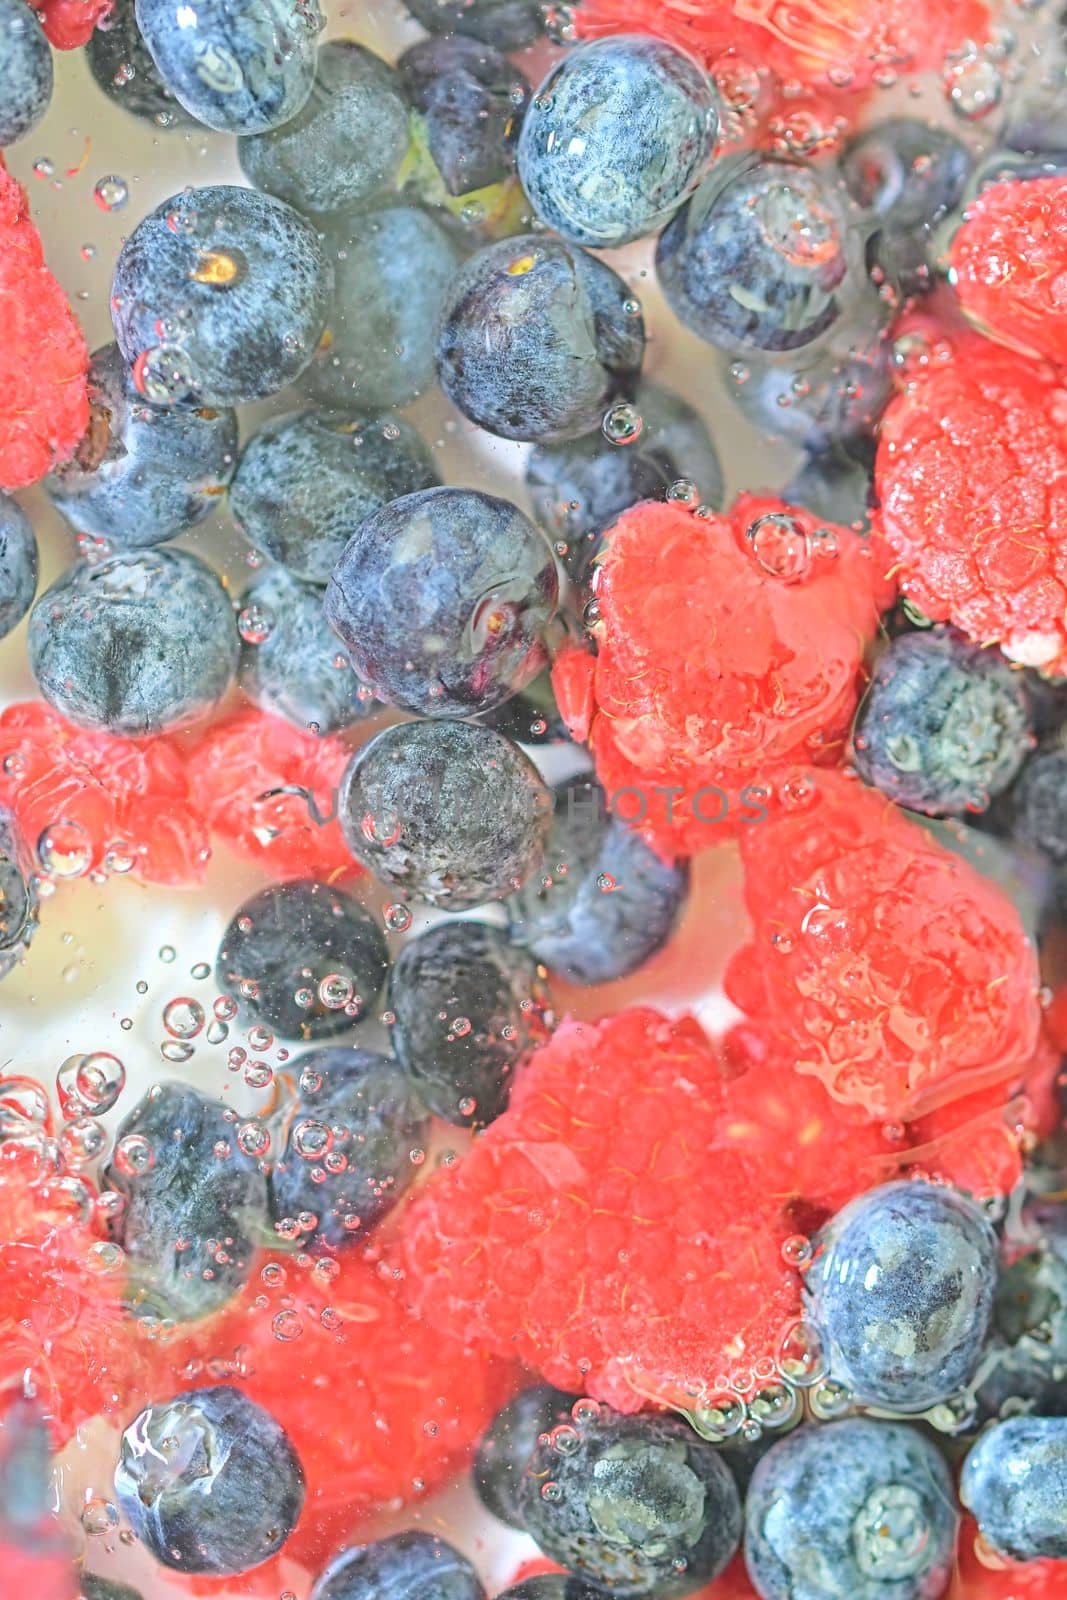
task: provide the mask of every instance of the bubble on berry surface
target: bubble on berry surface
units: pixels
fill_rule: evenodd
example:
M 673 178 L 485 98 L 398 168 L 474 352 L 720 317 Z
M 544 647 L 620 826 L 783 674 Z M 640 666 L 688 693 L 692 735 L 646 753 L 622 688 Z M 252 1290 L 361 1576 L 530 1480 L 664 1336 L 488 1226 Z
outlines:
M 194 388 L 194 371 L 188 354 L 179 346 L 161 345 L 143 352 L 133 364 L 132 376 L 135 387 L 148 401 L 164 405 L 180 400 Z
M 271 1145 L 270 1132 L 264 1123 L 259 1121 L 251 1121 L 242 1125 L 237 1134 L 237 1142 L 240 1148 L 245 1154 L 257 1159 L 266 1155 Z
M 602 423 L 602 431 L 606 439 L 611 443 L 622 446 L 636 442 L 641 435 L 643 428 L 643 419 L 639 411 L 629 402 L 622 402 L 613 406 L 605 413 Z
M 786 1427 L 796 1419 L 801 1409 L 801 1404 L 797 1390 L 790 1384 L 780 1382 L 767 1384 L 757 1390 L 749 1403 L 750 1420 L 754 1421 L 761 1429 L 778 1429 Z
M 120 1520 L 118 1508 L 106 1497 L 93 1495 L 91 1491 L 87 1491 L 79 1521 L 84 1532 L 91 1537 L 109 1536 L 116 1531 Z
M 265 606 L 254 602 L 240 609 L 237 621 L 238 631 L 242 640 L 247 644 L 256 645 L 263 643 L 269 638 L 275 625 L 274 614 Z
M 320 1072 L 311 1067 L 306 1067 L 301 1073 L 299 1080 L 299 1086 L 302 1093 L 307 1094 L 315 1094 L 321 1089 L 323 1080 Z
M 778 1371 L 787 1382 L 798 1387 L 807 1388 L 819 1382 L 826 1373 L 827 1361 L 824 1341 L 817 1327 L 807 1319 L 798 1319 L 785 1329 L 779 1344 L 777 1359 Z
M 205 1013 L 201 1004 L 195 999 L 180 995 L 168 1002 L 163 1011 L 163 1024 L 166 1031 L 175 1039 L 186 1040 L 194 1037 L 202 1031 L 205 1021 Z
M 811 550 L 807 532 L 798 520 L 787 513 L 772 512 L 759 517 L 746 530 L 745 537 L 751 552 L 758 565 L 769 574 L 788 583 L 799 582 L 807 576 L 810 570 Z
M 254 1024 L 247 1030 L 247 1039 L 250 1046 L 257 1051 L 265 1051 L 271 1048 L 274 1042 L 274 1036 L 271 1030 L 263 1024 Z
M 347 1006 L 354 998 L 354 990 L 352 984 L 342 974 L 332 973 L 326 975 L 318 984 L 318 996 L 322 1005 L 330 1010 L 340 1010 Z
M 267 1088 L 273 1080 L 274 1074 L 273 1069 L 268 1062 L 258 1059 L 247 1061 L 244 1072 L 244 1081 L 249 1087 L 257 1089 Z
M 747 1408 L 740 1395 L 732 1390 L 724 1388 L 704 1398 L 701 1403 L 686 1412 L 692 1426 L 699 1435 L 713 1443 L 724 1442 L 737 1434 L 746 1418 Z
M 303 1119 L 294 1126 L 291 1137 L 292 1148 L 298 1156 L 307 1161 L 318 1161 L 323 1159 L 333 1150 L 334 1136 L 330 1128 L 324 1123 L 311 1119 Z
M 274 1337 L 283 1342 L 293 1342 L 303 1334 L 303 1324 L 297 1313 L 291 1310 L 282 1310 L 273 1317 L 271 1326 Z
M 62 819 L 50 824 L 38 837 L 36 852 L 44 872 L 54 879 L 65 880 L 81 877 L 90 869 L 93 857 L 93 845 L 87 830 L 76 821 Z
M 129 873 L 136 864 L 137 856 L 136 848 L 126 840 L 116 839 L 108 842 L 104 854 L 104 867 L 107 872 L 119 876 Z
M 809 1406 L 814 1417 L 820 1421 L 833 1421 L 847 1414 L 852 1405 L 853 1395 L 848 1385 L 828 1375 L 815 1385 L 809 1392 Z
M 837 216 L 828 208 L 784 178 L 761 191 L 756 203 L 756 216 L 768 246 L 779 253 L 786 262 L 793 266 L 812 267 L 832 261 L 840 251 L 840 232 Z
M 126 1177 L 140 1177 L 152 1170 L 155 1164 L 155 1151 L 151 1141 L 142 1135 L 130 1132 L 116 1143 L 113 1158 L 114 1164 L 117 1170 Z
M 781 1251 L 783 1258 L 789 1265 L 797 1267 L 805 1265 L 812 1258 L 812 1245 L 810 1240 L 806 1235 L 796 1234 L 788 1237 L 782 1242 Z

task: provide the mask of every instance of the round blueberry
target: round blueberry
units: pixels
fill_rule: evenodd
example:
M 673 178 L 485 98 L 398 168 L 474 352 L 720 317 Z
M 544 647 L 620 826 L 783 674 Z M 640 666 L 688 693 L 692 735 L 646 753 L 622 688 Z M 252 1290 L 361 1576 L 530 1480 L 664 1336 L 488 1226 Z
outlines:
M 53 89 L 53 64 L 51 48 L 34 11 L 22 0 L 0 0 L 0 147 L 6 147 L 30 132 L 42 118 L 50 103 Z
M 679 1419 L 657 1414 L 620 1415 L 594 1405 L 595 1416 L 562 1424 L 539 1440 L 517 1494 L 526 1529 L 548 1557 L 612 1596 L 671 1600 L 707 1583 L 721 1572 L 736 1551 L 741 1529 L 741 1505 L 734 1479 L 715 1450 Z
M 142 1592 L 122 1583 L 118 1583 L 98 1575 L 82 1571 L 79 1578 L 80 1588 L 80 1600 L 145 1600 Z
M 106 19 L 95 28 L 84 48 L 84 56 L 95 81 L 114 103 L 133 115 L 152 122 L 157 128 L 193 127 L 197 124 L 164 83 L 137 25 L 134 0 L 115 0 Z
M 843 211 L 831 183 L 818 169 L 750 152 L 724 158 L 662 233 L 657 251 L 657 269 L 666 297 L 681 321 L 707 342 L 732 352 L 746 348 L 785 352 L 803 347 L 835 325 L 851 295 Z
M 525 1579 L 501 1592 L 496 1600 L 604 1600 L 604 1591 L 582 1582 L 579 1578 L 561 1574 L 548 1574 Z
M 240 1574 L 259 1566 L 284 1546 L 298 1519 L 306 1496 L 303 1468 L 286 1433 L 268 1411 L 231 1386 L 220 1386 L 183 1392 L 165 1402 L 144 1408 L 123 1434 L 114 1479 L 118 1500 L 137 1538 L 162 1565 L 181 1572 L 222 1576 Z
M 428 32 L 465 35 L 477 39 L 502 51 L 512 51 L 532 42 L 542 33 L 544 26 L 544 7 L 540 0 L 403 0 L 405 7 Z
M 392 69 L 371 51 L 350 39 L 327 42 L 320 50 L 314 86 L 302 110 L 282 126 L 238 140 L 238 158 L 243 172 L 252 184 L 310 215 L 325 215 L 365 204 L 393 184 L 409 145 L 409 114 Z
M 524 946 L 551 971 L 575 984 L 606 983 L 635 971 L 668 941 L 688 895 L 688 866 L 665 864 L 629 826 L 609 815 L 604 794 L 594 779 L 579 774 L 556 787 L 553 827 L 545 849 L 547 870 L 540 878 L 535 874 L 508 904 L 511 939 Z
M 1042 1239 L 1038 1246 L 1009 1263 L 1001 1263 L 993 1309 L 992 1336 L 982 1364 L 982 1381 L 976 1392 L 980 1410 L 986 1416 L 997 1415 L 1006 1404 L 1018 1411 L 1020 1400 L 1029 1401 L 1040 1414 L 1067 1415 L 1067 1392 L 1062 1381 L 1067 1365 L 1067 1257 L 1063 1232 Z
M 314 79 L 318 36 L 324 21 L 314 0 L 187 0 L 136 0 L 136 17 L 143 39 L 167 88 L 197 121 L 220 132 L 253 135 L 281 125 L 297 115 L 309 97 Z
M 499 1520 L 516 1529 L 524 1530 L 524 1522 L 518 1499 L 519 1490 L 541 1435 L 558 1425 L 568 1423 L 577 1398 L 543 1383 L 523 1390 L 497 1412 L 481 1441 L 471 1471 L 474 1485 L 483 1504 Z
M 438 486 L 395 500 L 368 516 L 354 532 L 335 568 L 325 598 L 325 618 L 344 646 L 357 676 L 385 703 L 430 716 L 464 716 L 493 708 L 532 681 L 548 662 L 545 633 L 556 611 L 559 582 L 553 555 L 540 531 L 510 503 L 476 490 Z
M 425 1104 L 443 1120 L 461 1126 L 486 1126 L 506 1109 L 516 1068 L 545 1034 L 543 1016 L 546 996 L 535 960 L 514 946 L 500 929 L 478 921 L 462 920 L 439 924 L 404 945 L 390 975 L 388 1007 L 395 1017 L 390 1034 L 397 1057 L 409 1071 Z
M 540 220 L 573 243 L 596 248 L 615 247 L 646 236 L 664 225 L 702 177 L 714 149 L 719 123 L 717 94 L 710 78 L 690 57 L 670 43 L 645 35 L 617 35 L 588 42 L 565 54 L 544 79 L 527 110 L 519 143 L 518 164 L 522 184 Z
M 334 221 L 326 229 L 325 245 L 335 273 L 336 284 L 327 336 L 302 381 L 302 389 L 323 405 L 377 409 L 405 405 L 434 383 L 434 331 L 460 259 L 459 252 L 449 233 L 433 216 L 415 206 L 397 203 Z
M 19 504 L 7 495 L 0 494 L 0 638 L 6 637 L 22 619 L 33 601 L 38 579 L 38 548 L 32 525 Z
M 850 195 L 870 216 L 867 252 L 869 263 L 904 296 L 915 295 L 932 287 L 932 226 L 959 205 L 975 161 L 965 144 L 948 131 L 911 118 L 895 117 L 870 125 L 850 143 L 841 161 L 841 173 Z
M 196 410 L 154 405 L 139 394 L 116 343 L 94 352 L 89 370 L 90 423 L 73 459 L 51 472 L 44 486 L 68 522 L 78 531 L 104 540 L 116 548 L 133 549 L 150 547 L 185 532 L 206 518 L 216 507 L 232 475 L 237 455 L 237 422 L 233 409 L 201 407 Z
M 781 356 L 759 353 L 748 356 L 729 390 L 734 401 L 755 426 L 773 438 L 785 439 L 809 452 L 846 454 L 859 442 L 861 447 L 874 431 L 893 392 L 891 343 L 878 328 L 879 310 L 872 307 L 871 329 L 848 338 L 840 331 L 794 355 Z
M 1026 1415 L 993 1424 L 970 1450 L 963 1467 L 960 1489 L 962 1502 L 974 1515 L 984 1539 L 1001 1555 L 1024 1563 L 1041 1559 L 1067 1559 L 1067 1416 L 1047 1417 Z
M 366 1016 L 383 986 L 388 966 L 388 953 L 383 935 L 371 915 L 352 896 L 310 879 L 270 886 L 252 897 L 235 914 L 223 935 L 216 962 L 216 982 L 238 999 L 246 1016 L 288 1039 L 310 1040 L 331 1037 L 349 1029 Z
M 852 730 L 855 764 L 863 779 L 905 807 L 937 816 L 981 811 L 1014 780 L 1032 744 L 1028 699 L 1022 673 L 1012 669 L 1000 654 L 971 643 L 949 629 L 940 628 L 898 636 L 880 658 Z
M 836 1215 L 818 1239 L 818 1252 L 804 1282 L 807 1310 L 826 1346 L 832 1376 L 849 1387 L 858 1402 L 902 1413 L 919 1413 L 954 1397 L 973 1375 L 989 1328 L 996 1280 L 996 1242 L 988 1221 L 974 1203 L 956 1191 L 919 1180 L 889 1183 L 859 1196 Z
M 406 94 L 418 118 L 416 126 L 449 195 L 459 196 L 500 183 L 515 169 L 515 148 L 530 89 L 526 78 L 498 50 L 460 34 L 433 35 L 408 49 L 398 61 L 397 69 Z
M 936 1448 L 925 1436 L 907 1425 L 855 1418 L 819 1426 L 806 1426 L 776 1443 L 759 1462 L 749 1487 L 745 1511 L 745 1560 L 750 1578 L 764 1600 L 866 1600 L 939 1600 L 953 1569 L 958 1517 L 950 1472 Z
M 808 455 L 782 492 L 782 497 L 787 503 L 803 508 L 824 521 L 862 530 L 868 528 L 870 507 L 873 491 L 873 444 L 869 438 L 854 440 L 845 455 L 836 451 Z
M 316 1580 L 308 1600 L 485 1600 L 485 1592 L 470 1562 L 445 1541 L 420 1531 L 406 1531 L 365 1546 L 344 1549 Z
M 492 730 L 462 722 L 438 720 L 403 723 L 384 730 L 355 754 L 345 772 L 340 797 L 340 824 L 350 850 L 381 882 L 450 910 L 468 909 L 514 892 L 540 863 L 551 816 L 551 799 L 534 766 L 518 747 Z
M 283 567 L 271 566 L 253 581 L 241 596 L 242 614 L 247 620 L 246 637 L 241 646 L 238 674 L 239 684 L 252 704 L 301 728 L 327 734 L 343 729 L 378 709 L 370 695 L 359 684 L 322 615 L 322 590 L 295 577 Z
M 111 1227 L 124 1252 L 128 1299 L 135 1316 L 188 1321 L 216 1311 L 244 1287 L 256 1249 L 269 1237 L 266 1182 L 255 1160 L 240 1149 L 234 1120 L 221 1103 L 184 1083 L 170 1082 L 154 1086 L 122 1121 L 102 1185 L 126 1200 Z
M 62 714 L 79 725 L 136 737 L 180 727 L 209 712 L 230 687 L 237 666 L 238 638 L 232 606 L 216 573 L 187 551 L 156 549 L 112 556 L 93 564 L 82 561 L 69 568 L 37 601 L 29 617 L 29 660 L 42 695 Z
M 269 396 L 297 377 L 312 359 L 325 325 L 332 287 L 332 270 L 318 234 L 297 212 L 280 201 L 245 188 L 219 185 L 188 189 L 164 202 L 135 227 L 118 254 L 113 281 L 111 306 L 117 341 L 139 391 L 151 402 L 223 407 Z
M 23 957 L 37 929 L 39 901 L 34 860 L 13 813 L 6 807 L 0 807 L 0 978 L 6 976 Z
M 1067 864 L 1067 749 L 1060 749 L 1057 743 L 1051 743 L 1036 751 L 1025 764 L 1021 777 L 1009 797 L 1013 835 L 1022 843 L 1040 850 L 1058 865 Z
M 314 1229 L 303 1233 L 303 1240 L 336 1249 L 352 1239 L 362 1239 L 405 1193 L 417 1171 L 413 1153 L 425 1147 L 430 1122 L 409 1078 L 393 1060 L 370 1051 L 335 1047 L 319 1049 L 301 1056 L 295 1065 L 301 1076 L 298 1099 L 283 1106 L 284 1142 L 273 1159 L 268 1182 L 270 1211 L 275 1225 L 306 1212 L 317 1219 Z M 345 1158 L 339 1171 L 328 1157 Z
M 437 371 L 443 389 L 465 416 L 489 432 L 510 439 L 543 442 L 577 437 L 599 427 L 612 397 L 640 371 L 645 335 L 640 309 L 624 282 L 608 266 L 576 247 L 543 235 L 526 235 L 500 241 L 479 251 L 456 274 L 443 312 L 437 344 Z

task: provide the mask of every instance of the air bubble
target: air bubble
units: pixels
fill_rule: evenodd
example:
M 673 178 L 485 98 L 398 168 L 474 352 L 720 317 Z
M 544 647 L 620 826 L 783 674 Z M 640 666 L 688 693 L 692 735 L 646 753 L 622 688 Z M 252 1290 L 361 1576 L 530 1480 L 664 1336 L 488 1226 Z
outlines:
M 43 868 L 50 877 L 61 880 L 74 879 L 84 875 L 92 863 L 93 852 L 91 840 L 85 828 L 76 821 L 60 820 L 47 827 L 38 838 L 37 854 Z
M 195 1047 L 188 1041 L 169 1039 L 160 1043 L 160 1054 L 170 1062 L 180 1064 L 190 1060 L 195 1053 Z
M 112 212 L 121 209 L 127 203 L 129 196 L 129 188 L 127 182 L 119 176 L 112 174 L 99 179 L 94 186 L 93 195 L 96 203 L 103 211 Z
M 692 1426 L 703 1437 L 712 1442 L 720 1442 L 732 1437 L 739 1431 L 746 1416 L 746 1408 L 740 1397 L 731 1391 L 721 1391 L 688 1413 Z
M 193 1038 L 202 1030 L 205 1020 L 205 1012 L 200 1003 L 194 999 L 182 996 L 171 1000 L 166 1006 L 163 1012 L 163 1022 L 165 1030 L 174 1038 L 183 1040 Z
M 810 565 L 810 547 L 807 534 L 797 519 L 788 514 L 774 512 L 760 517 L 747 529 L 745 536 L 755 560 L 763 570 L 787 583 L 798 582 L 807 575 Z
M 142 1135 L 135 1133 L 126 1134 L 116 1145 L 113 1158 L 116 1169 L 125 1176 L 132 1177 L 143 1176 L 155 1166 L 155 1150 L 150 1141 Z
M 283 1342 L 292 1342 L 299 1338 L 303 1331 L 303 1325 L 301 1319 L 294 1311 L 285 1310 L 278 1313 L 272 1320 L 272 1332 L 277 1339 Z
M 268 639 L 275 625 L 274 615 L 269 609 L 256 603 L 251 603 L 239 611 L 237 622 L 238 631 L 243 641 L 252 645 L 261 644 Z
M 972 121 L 981 120 L 999 105 L 1003 89 L 1003 80 L 996 66 L 988 59 L 975 55 L 969 55 L 951 65 L 945 76 L 945 88 L 953 110 L 961 118 Z
M 779 1372 L 790 1383 L 799 1387 L 808 1387 L 818 1382 L 824 1376 L 826 1369 L 826 1359 L 822 1341 L 818 1331 L 812 1323 L 800 1319 L 787 1328 L 780 1343 L 777 1364 Z
M 264 1123 L 257 1121 L 251 1121 L 243 1125 L 238 1131 L 236 1137 L 239 1148 L 247 1155 L 257 1159 L 263 1157 L 269 1151 L 271 1143 L 270 1133 Z
M 334 1139 L 332 1132 L 326 1124 L 310 1119 L 306 1119 L 296 1124 L 292 1134 L 292 1145 L 295 1152 L 303 1159 L 309 1161 L 319 1161 L 329 1154 L 333 1147 Z
M 606 439 L 611 443 L 622 446 L 632 444 L 640 437 L 643 427 L 643 419 L 640 413 L 633 405 L 623 402 L 612 407 L 605 413 L 602 423 L 602 431 Z

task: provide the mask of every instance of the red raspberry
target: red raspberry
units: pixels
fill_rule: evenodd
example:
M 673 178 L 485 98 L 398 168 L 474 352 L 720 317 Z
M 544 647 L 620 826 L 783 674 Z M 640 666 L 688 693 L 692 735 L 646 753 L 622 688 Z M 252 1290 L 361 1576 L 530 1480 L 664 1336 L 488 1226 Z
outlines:
M 358 875 L 361 870 L 346 847 L 336 816 L 338 788 L 351 752 L 335 738 L 315 736 L 258 710 L 243 710 L 215 724 L 188 747 L 188 763 L 208 827 L 238 854 L 280 879 L 308 875 L 335 881 L 339 875 Z M 305 793 L 273 793 L 288 787 L 302 789 Z M 311 807 L 321 816 L 335 819 L 318 824 Z
M 86 868 L 127 871 L 142 882 L 182 888 L 202 884 L 209 851 L 207 828 L 191 800 L 187 770 L 177 750 L 163 738 L 135 742 L 101 732 L 79 729 L 41 702 L 28 702 L 8 707 L 0 716 L 0 802 L 12 807 L 31 848 L 57 823 L 73 823 L 83 830 L 93 850 Z
M 27 195 L 0 163 L 0 488 L 10 490 L 25 487 L 43 477 L 54 465 L 72 455 L 90 420 L 87 387 L 88 353 L 85 340 L 61 288 L 45 265 L 41 240 L 30 219 Z
M 71 50 L 85 45 L 94 31 L 111 13 L 114 0 L 42 0 L 38 7 L 44 31 L 54 47 L 61 50 Z
M 951 261 L 957 294 L 967 315 L 993 338 L 1067 366 L 1067 177 L 1053 177 L 1020 182 L 1005 182 L 989 187 L 973 202 L 952 244 Z
M 1055 675 L 1067 674 L 1067 394 L 1051 369 L 972 334 L 956 341 L 954 357 L 918 374 L 913 385 L 890 403 L 881 426 L 876 471 L 882 530 L 898 559 L 901 590 L 932 620 L 951 620 L 978 643 L 999 643 L 1009 658 Z
M 756 822 L 776 780 L 795 759 L 838 762 L 860 693 L 863 652 L 893 591 L 882 576 L 890 560 L 878 543 L 868 543 L 850 528 L 827 528 L 809 514 L 772 499 L 745 495 L 727 515 L 703 517 L 674 503 L 643 503 L 623 514 L 608 535 L 595 580 L 595 658 L 574 650 L 562 652 L 553 673 L 558 702 L 575 736 L 589 740 L 600 780 L 619 815 L 629 818 L 665 856 L 693 853 Z
M 1036 1050 L 1041 1017 L 1035 956 L 1014 909 L 995 885 L 943 848 L 881 795 L 838 773 L 822 772 L 809 778 L 807 803 L 742 835 L 746 903 L 753 923 L 752 939 L 732 957 L 724 979 L 727 994 L 748 1016 L 765 1020 L 799 1072 L 818 1077 L 836 1100 L 890 1122 L 919 1117 L 998 1084 L 1007 1098 Z

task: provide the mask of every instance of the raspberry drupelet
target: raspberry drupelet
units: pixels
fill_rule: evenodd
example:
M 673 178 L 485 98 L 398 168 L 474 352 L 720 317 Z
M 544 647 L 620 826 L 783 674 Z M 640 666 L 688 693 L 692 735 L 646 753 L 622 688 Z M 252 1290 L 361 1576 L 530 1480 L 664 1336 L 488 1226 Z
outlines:
M 992 338 L 1062 366 L 1067 364 L 1067 175 L 993 184 L 973 201 L 952 243 L 950 261 L 957 295 L 967 316 Z
M 44 31 L 52 45 L 59 50 L 72 50 L 84 46 L 97 28 L 108 20 L 113 8 L 113 0 L 40 0 L 39 10 Z

